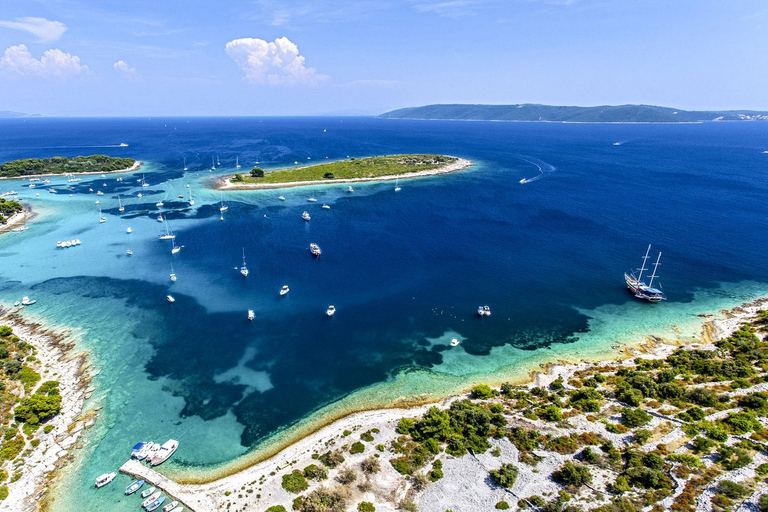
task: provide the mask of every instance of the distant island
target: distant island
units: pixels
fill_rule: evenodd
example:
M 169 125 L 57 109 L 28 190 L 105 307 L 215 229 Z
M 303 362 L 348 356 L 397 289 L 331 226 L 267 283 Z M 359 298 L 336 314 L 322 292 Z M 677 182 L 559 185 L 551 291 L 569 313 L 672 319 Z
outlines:
M 77 156 L 72 158 L 62 157 L 23 159 L 7 162 L 0 164 L 0 178 L 13 178 L 49 175 L 102 173 L 120 171 L 136 170 L 142 163 L 130 158 L 119 158 L 102 155 L 91 155 L 89 156 Z
M 435 104 L 426 106 L 397 109 L 383 114 L 377 117 L 388 119 L 453 120 L 492 121 L 508 121 L 594 123 L 683 123 L 713 121 L 741 121 L 768 120 L 768 112 L 752 111 L 689 111 L 672 108 L 648 105 L 628 105 L 587 107 L 571 106 L 555 106 L 536 104 L 490 105 L 474 104 Z
M 255 167 L 246 175 L 239 173 L 225 179 L 219 187 L 223 189 L 234 188 L 268 189 L 323 184 L 334 182 L 343 183 L 351 183 L 365 181 L 393 180 L 397 178 L 413 178 L 447 173 L 465 169 L 471 166 L 472 162 L 452 156 L 429 154 L 402 154 L 364 158 L 360 159 L 352 158 L 345 160 L 314 165 L 268 171 Z
M 28 114 L 19 112 L 11 111 L 0 111 L 0 118 L 18 118 L 37 117 L 41 116 L 38 114 Z

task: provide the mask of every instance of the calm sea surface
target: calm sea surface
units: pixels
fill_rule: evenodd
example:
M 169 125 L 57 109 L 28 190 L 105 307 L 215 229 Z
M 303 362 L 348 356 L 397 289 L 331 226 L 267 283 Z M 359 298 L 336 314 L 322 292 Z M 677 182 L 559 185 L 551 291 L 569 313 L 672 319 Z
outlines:
M 22 180 L 0 182 L 0 193 L 13 189 L 38 215 L 26 232 L 0 236 L 0 300 L 6 307 L 25 294 L 40 301 L 25 313 L 70 329 L 98 373 L 87 408 L 102 407 L 100 418 L 54 493 L 56 510 L 110 504 L 123 511 L 137 504 L 121 495 L 127 476 L 98 492 L 92 489 L 94 477 L 121 466 L 136 441 L 178 439 L 182 446 L 162 471 L 178 476 L 215 470 L 323 412 L 381 405 L 400 396 L 452 392 L 484 376 L 515 373 L 550 357 L 586 356 L 649 333 L 694 335 L 700 314 L 768 293 L 768 124 L 618 125 L 402 121 L 367 118 L 244 118 L 48 119 L 0 120 L 0 160 L 99 153 L 147 161 L 140 173 L 84 177 L 74 184 L 59 176 L 32 189 Z M 450 154 L 475 161 L 473 169 L 445 176 L 400 182 L 400 193 L 389 183 L 355 185 L 353 194 L 342 185 L 222 194 L 228 210 L 220 216 L 221 195 L 208 187 L 214 177 L 234 172 L 236 156 L 245 172 L 254 165 L 271 168 L 353 157 L 416 152 Z M 663 253 L 659 279 L 670 300 L 658 305 L 638 304 L 623 287 L 622 272 L 638 265 L 649 243 Z M 172 257 L 170 242 L 159 241 L 158 200 L 183 250 Z M 81 239 L 79 247 L 56 249 L 56 240 Z M 313 260 L 307 248 L 312 241 L 322 246 L 323 256 Z M 475 308 L 489 304 L 494 315 L 480 321 Z M 250 272 L 247 280 L 238 273 L 243 249 Z M 339 310 L 331 320 L 324 313 L 329 303 Z M 283 298 L 277 294 L 284 283 L 292 290 Z M 255 322 L 247 322 L 247 309 L 255 310 Z M 311 223 L 301 220 L 302 210 L 310 211 Z M 210 173 L 212 156 L 222 164 Z M 98 223 L 99 206 L 108 222 Z M 118 195 L 127 210 L 118 213 Z M 140 187 L 142 173 L 150 187 Z

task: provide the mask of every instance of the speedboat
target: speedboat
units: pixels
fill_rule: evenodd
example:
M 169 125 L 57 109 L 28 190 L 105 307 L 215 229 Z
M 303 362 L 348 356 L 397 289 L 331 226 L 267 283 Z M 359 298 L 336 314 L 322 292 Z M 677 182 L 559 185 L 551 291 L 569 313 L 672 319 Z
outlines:
M 21 303 L 19 302 L 21 301 L 16 300 L 14 303 L 14 307 L 19 307 Z
M 286 295 L 289 291 L 289 287 L 286 285 L 284 285 L 279 292 L 280 296 L 282 296 Z
M 165 496 L 161 496 L 161 497 L 151 503 L 147 506 L 145 508 L 147 512 L 151 512 L 159 508 L 164 502 L 166 498 Z
M 156 207 L 161 207 L 165 204 L 161 201 L 156 203 Z
M 327 309 L 326 313 L 328 317 L 331 317 L 335 315 L 336 309 L 334 305 L 330 305 Z
M 278 197 L 279 200 L 284 201 L 286 200 L 284 196 L 282 196 L 282 195 Z
M 126 253 L 126 254 L 130 256 L 134 254 L 133 253 L 131 250 L 127 250 Z
M 126 495 L 130 495 L 136 492 L 145 484 L 145 480 L 137 480 L 132 483 L 128 486 L 126 487 L 125 492 Z
M 524 178 L 520 180 L 519 183 L 521 184 L 525 184 L 527 180 Z
M 131 232 L 132 234 L 132 229 L 133 228 L 129 227 L 126 229 L 126 233 L 130 234 Z
M 35 302 L 36 304 L 36 300 L 30 300 L 29 297 L 25 296 L 22 299 L 21 304 L 25 306 L 34 304 Z
M 487 316 L 491 316 L 491 311 L 488 305 L 484 306 L 479 306 L 477 312 L 480 317 Z
M 248 312 L 248 319 L 249 321 L 253 321 L 255 317 L 255 314 L 253 310 L 249 309 Z
M 329 205 L 325 204 L 324 204 L 322 205 L 322 209 L 325 209 L 328 210 L 332 208 Z
M 175 302 L 175 298 L 173 296 L 169 295 L 166 296 L 167 300 L 169 303 L 173 303 Z
M 152 494 L 143 502 L 142 503 L 142 507 L 146 509 L 147 507 L 161 497 L 162 493 L 159 491 L 157 491 Z
M 161 447 L 154 455 L 148 458 L 148 462 L 149 462 L 151 466 L 156 466 L 163 463 L 170 458 L 177 449 L 179 445 L 178 441 L 171 439 L 164 443 Z
M 110 483 L 116 476 L 117 472 L 111 472 L 113 473 L 103 474 L 98 477 L 95 482 L 95 487 L 100 488 Z
M 100 204 L 100 202 L 101 201 L 97 200 L 96 199 L 95 204 L 99 205 L 97 204 Z
M 311 217 L 307 211 L 304 211 L 302 214 L 302 218 L 306 221 L 310 221 L 311 219 Z
M 318 257 L 322 254 L 322 252 L 320 248 L 317 244 L 311 242 L 310 247 L 310 251 L 313 256 Z
M 163 222 L 163 218 L 162 214 L 160 215 L 158 215 L 157 220 L 159 222 Z
M 153 494 L 156 490 L 156 489 L 154 486 L 142 491 L 141 496 L 142 498 L 146 498 Z
M 313 197 L 311 197 L 307 199 L 309 200 L 307 201 L 312 202 L 317 202 L 317 199 Z
M 104 194 L 100 189 L 98 192 L 97 190 L 97 195 L 104 195 Z
M 458 346 L 460 342 L 459 341 L 457 338 L 453 338 L 450 343 L 451 346 L 453 347 Z
M 179 505 L 179 502 L 178 501 L 174 501 L 167 505 L 163 508 L 163 512 L 169 512 L 175 508 Z
M 349 186 L 348 188 L 348 192 L 351 193 L 354 191 L 352 186 Z
M 175 273 L 170 273 L 170 280 L 174 282 L 177 280 L 177 277 Z

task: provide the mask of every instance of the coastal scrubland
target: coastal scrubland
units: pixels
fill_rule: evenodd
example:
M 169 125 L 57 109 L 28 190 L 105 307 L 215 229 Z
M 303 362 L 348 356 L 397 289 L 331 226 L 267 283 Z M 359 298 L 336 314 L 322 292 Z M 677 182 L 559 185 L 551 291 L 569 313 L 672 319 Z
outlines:
M 458 161 L 455 157 L 431 154 L 404 154 L 373 157 L 357 159 L 353 158 L 339 161 L 288 169 L 282 169 L 266 172 L 257 166 L 246 175 L 238 173 L 229 180 L 234 184 L 271 184 L 290 183 L 310 181 L 326 181 L 374 178 L 399 175 L 434 170 Z
M 10 216 L 22 211 L 23 209 L 22 205 L 18 201 L 12 200 L 8 200 L 4 198 L 0 198 L 0 224 L 5 224 Z
M 0 164 L 0 178 L 9 178 L 49 174 L 92 173 L 100 173 L 109 172 L 131 168 L 136 163 L 135 159 L 110 157 L 105 155 L 89 155 L 91 156 L 61 157 L 21 159 Z

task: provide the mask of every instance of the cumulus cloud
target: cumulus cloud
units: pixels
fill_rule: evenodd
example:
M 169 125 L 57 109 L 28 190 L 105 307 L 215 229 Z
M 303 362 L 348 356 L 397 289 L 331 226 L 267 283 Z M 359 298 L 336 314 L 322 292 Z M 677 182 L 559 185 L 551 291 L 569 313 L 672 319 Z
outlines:
M 245 73 L 245 79 L 253 83 L 274 85 L 291 84 L 314 85 L 328 78 L 326 75 L 318 74 L 314 68 L 305 67 L 305 58 L 299 54 L 298 47 L 286 37 L 282 37 L 270 42 L 255 38 L 242 38 L 231 41 L 226 44 L 225 51 Z
M 13 21 L 0 20 L 0 26 L 13 29 L 23 30 L 28 32 L 38 38 L 37 42 L 45 43 L 59 40 L 67 29 L 66 25 L 58 21 L 52 21 L 39 17 L 24 17 L 18 18 Z
M 138 79 L 140 76 L 135 68 L 130 67 L 125 61 L 121 60 L 114 63 L 113 67 L 116 72 L 120 75 L 127 79 L 132 80 Z
M 0 69 L 22 75 L 45 77 L 63 78 L 87 72 L 89 67 L 80 63 L 79 57 L 62 51 L 58 49 L 50 49 L 44 52 L 39 60 L 34 58 L 28 49 L 23 43 L 6 49 L 0 61 Z

